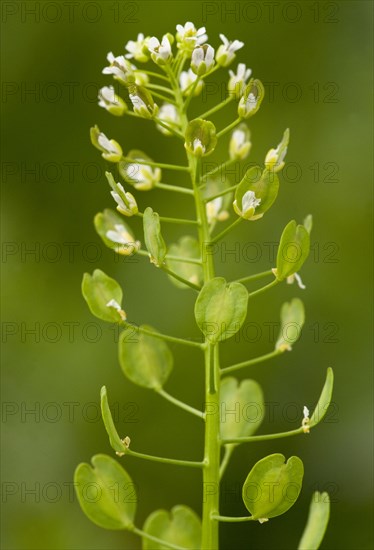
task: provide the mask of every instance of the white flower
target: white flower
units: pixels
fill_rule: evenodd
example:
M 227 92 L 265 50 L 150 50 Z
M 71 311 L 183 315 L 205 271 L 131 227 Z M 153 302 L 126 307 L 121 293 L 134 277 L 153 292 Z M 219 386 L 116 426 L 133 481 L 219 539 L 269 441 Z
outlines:
M 180 86 L 182 93 L 187 95 L 190 92 L 192 85 L 198 77 L 190 68 L 188 71 L 182 71 L 180 77 Z M 194 89 L 194 95 L 196 96 L 200 94 L 202 89 L 204 85 L 204 81 L 200 80 Z
M 247 69 L 245 64 L 241 63 L 237 65 L 237 70 L 236 74 L 231 70 L 229 70 L 230 79 L 228 84 L 228 88 L 229 92 L 234 93 L 239 99 L 243 92 L 246 84 L 252 73 L 252 70 L 249 68 Z
M 300 276 L 298 273 L 295 273 L 286 278 L 286 282 L 289 284 L 293 284 L 296 279 L 296 281 L 300 289 L 306 289 L 306 286 L 304 285 Z
M 196 45 L 200 45 L 207 41 L 207 37 L 205 26 L 198 29 L 197 30 L 192 22 L 186 22 L 184 26 L 178 24 L 176 27 L 177 32 L 176 39 L 177 37 L 178 48 L 187 50 L 188 51 L 193 49 Z
M 192 52 L 191 63 L 191 69 L 195 74 L 200 76 L 207 73 L 214 65 L 214 49 L 210 45 L 206 44 L 205 45 L 196 47 Z
M 140 246 L 140 241 L 134 241 L 133 237 L 127 230 L 124 225 L 120 224 L 115 224 L 114 229 L 106 231 L 106 237 L 113 243 L 120 245 L 119 252 L 125 255 L 130 255 L 139 250 Z
M 257 98 L 251 91 L 246 98 L 244 95 L 240 100 L 238 108 L 238 111 L 239 115 L 245 118 L 246 117 L 253 111 L 257 108 Z
M 159 40 L 155 37 L 153 37 L 148 40 L 148 48 L 151 53 L 152 60 L 157 64 L 161 65 L 165 65 L 170 61 L 172 57 L 171 46 L 168 36 L 164 35 L 160 44 Z
M 223 196 L 215 198 L 211 201 L 209 201 L 206 205 L 207 220 L 210 225 L 217 221 L 225 221 L 228 217 L 228 213 L 226 210 L 222 210 L 223 202 Z
M 179 125 L 179 118 L 178 111 L 174 105 L 166 103 L 161 106 L 158 114 L 158 118 L 163 122 L 167 123 L 171 123 L 171 126 Z M 157 124 L 157 128 L 165 135 L 172 135 L 171 132 L 161 125 Z
M 233 131 L 230 142 L 229 147 L 229 152 L 231 160 L 241 160 L 245 159 L 248 155 L 251 147 L 250 136 L 248 128 L 243 124 Z
M 201 156 L 205 153 L 206 149 L 204 145 L 202 143 L 200 139 L 196 138 L 195 138 L 193 142 L 193 150 L 195 155 L 197 156 Z
M 289 130 L 287 129 L 284 133 L 282 140 L 279 144 L 276 149 L 270 149 L 266 156 L 265 160 L 265 164 L 268 169 L 276 172 L 281 171 L 285 164 L 284 159 L 287 153 L 288 144 L 289 140 Z
M 309 414 L 310 414 L 309 410 L 305 405 L 303 408 L 303 415 L 302 426 L 304 433 L 309 433 L 310 431 L 310 427 L 309 425 L 310 421 Z
M 140 62 L 147 62 L 149 59 L 149 54 L 148 50 L 147 45 L 149 38 L 145 38 L 143 33 L 139 33 L 135 42 L 131 40 L 126 43 L 125 48 L 129 53 L 124 56 L 127 58 L 133 58 Z
M 93 145 L 102 152 L 102 157 L 111 162 L 119 162 L 122 157 L 122 149 L 120 145 L 114 140 L 109 140 L 104 133 L 100 132 L 99 128 L 96 126 L 90 129 L 91 140 Z
M 248 118 L 256 113 L 260 107 L 264 97 L 264 87 L 260 80 L 255 79 L 251 79 L 249 83 L 246 87 L 244 93 L 239 102 L 238 107 L 238 114 L 240 118 Z
M 112 74 L 116 80 L 121 82 L 126 85 L 131 84 L 135 82 L 135 78 L 133 74 L 133 67 L 130 62 L 126 60 L 124 56 L 119 56 L 115 57 L 111 51 L 107 55 L 107 60 L 109 61 L 110 65 L 104 68 L 102 72 L 104 74 Z
M 120 183 L 116 183 L 117 192 L 112 189 L 111 194 L 117 204 L 117 210 L 123 214 L 127 216 L 132 216 L 138 212 L 138 208 L 137 203 L 134 197 L 131 193 L 125 191 L 123 187 Z
M 122 320 L 126 320 L 127 317 L 125 312 L 124 311 L 115 299 L 111 299 L 106 305 L 106 307 L 109 307 L 115 309 L 119 314 Z
M 240 208 L 235 199 L 234 204 L 233 202 L 234 209 L 237 214 L 245 219 L 249 219 L 253 218 L 256 208 L 261 202 L 261 198 L 258 199 L 253 191 L 249 190 L 242 196 L 242 203 Z M 256 217 L 253 219 L 258 219 Z
M 116 116 L 120 116 L 126 111 L 127 107 L 124 101 L 120 97 L 115 94 L 114 86 L 107 86 L 100 89 L 98 97 L 99 101 L 99 106 L 105 108 L 107 111 Z
M 161 178 L 161 172 L 160 168 L 154 168 L 154 170 L 151 166 L 144 164 L 139 164 L 135 161 L 130 164 L 127 164 L 125 168 L 126 175 L 126 180 L 129 182 L 138 190 L 144 191 L 152 189 L 156 184 L 160 182 Z
M 231 42 L 222 34 L 220 34 L 220 37 L 223 43 L 223 44 L 219 46 L 216 56 L 216 60 L 218 64 L 224 67 L 228 66 L 235 58 L 235 52 L 244 46 L 244 43 L 238 40 Z

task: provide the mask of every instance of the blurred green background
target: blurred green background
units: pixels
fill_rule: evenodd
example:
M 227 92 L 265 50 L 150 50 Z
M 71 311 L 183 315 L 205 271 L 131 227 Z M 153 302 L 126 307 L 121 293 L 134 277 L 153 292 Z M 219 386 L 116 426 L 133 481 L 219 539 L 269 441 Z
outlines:
M 91 316 L 80 294 L 81 274 L 99 267 L 122 282 L 129 320 L 149 323 L 166 332 L 181 336 L 198 335 L 193 316 L 194 292 L 178 290 L 144 259 L 123 262 L 102 246 L 91 222 L 96 211 L 113 206 L 103 172 L 108 166 L 89 142 L 88 129 L 96 122 L 109 137 L 119 140 L 125 151 L 138 147 L 160 161 L 185 162 L 180 144 L 156 131 L 150 122 L 112 117 L 96 105 L 96 89 L 111 82 L 102 73 L 108 51 L 124 54 L 124 44 L 141 33 L 158 36 L 189 20 L 207 27 L 210 43 L 217 48 L 220 33 L 246 42 L 236 61 L 245 62 L 266 85 L 268 93 L 259 113 L 250 122 L 253 145 L 249 161 L 262 162 L 267 151 L 278 143 L 285 128 L 290 127 L 289 168 L 283 175 L 280 196 L 271 211 L 257 224 L 241 224 L 227 241 L 227 251 L 242 243 L 238 257 L 227 255 L 222 247 L 217 258 L 218 272 L 231 279 L 274 266 L 268 250 L 292 217 L 300 221 L 309 213 L 314 213 L 313 251 L 302 273 L 306 291 L 284 284 L 250 303 L 248 337 L 222 345 L 223 366 L 272 350 L 268 325 L 278 321 L 281 303 L 298 294 L 305 302 L 307 319 L 302 338 L 292 353 L 237 375 L 255 378 L 262 386 L 273 417 L 269 414 L 261 433 L 292 429 L 300 422 L 299 407 L 316 403 L 328 366 L 334 367 L 336 379 L 333 408 L 325 421 L 309 436 L 246 445 L 237 450 L 223 484 L 222 513 L 244 514 L 239 489 L 253 463 L 272 451 L 299 455 L 307 471 L 300 500 L 287 514 L 264 525 L 223 526 L 221 548 L 295 549 L 306 520 L 311 493 L 316 489 L 329 491 L 333 500 L 330 525 L 322 547 L 329 550 L 373 549 L 371 526 L 372 459 L 371 268 L 372 133 L 371 88 L 372 2 L 145 2 L 2 2 L 2 6 L 2 80 L 3 305 L 2 540 L 3 550 L 138 549 L 139 540 L 126 533 L 100 530 L 85 518 L 73 496 L 72 479 L 75 466 L 98 452 L 111 453 L 98 410 L 99 388 L 106 383 L 112 403 L 117 407 L 119 433 L 131 436 L 134 450 L 192 459 L 200 456 L 203 437 L 200 421 L 125 380 L 117 363 L 116 332 Z M 139 490 L 137 522 L 140 526 L 151 511 L 183 502 L 200 513 L 200 473 L 128 458 L 123 461 Z M 176 365 L 166 390 L 199 408 L 203 400 L 203 373 L 199 353 L 172 345 Z M 190 199 L 154 191 L 137 195 L 142 208 L 149 204 L 165 215 L 193 216 Z M 205 95 L 196 100 L 192 115 L 201 113 L 223 96 L 227 70 L 215 74 Z M 232 105 L 212 118 L 219 129 L 232 120 L 236 110 Z M 227 137 L 208 161 L 217 162 L 226 155 Z M 179 176 L 164 172 L 163 181 L 179 183 Z M 142 239 L 140 220 L 132 221 L 137 237 Z M 164 234 L 171 241 L 170 226 Z

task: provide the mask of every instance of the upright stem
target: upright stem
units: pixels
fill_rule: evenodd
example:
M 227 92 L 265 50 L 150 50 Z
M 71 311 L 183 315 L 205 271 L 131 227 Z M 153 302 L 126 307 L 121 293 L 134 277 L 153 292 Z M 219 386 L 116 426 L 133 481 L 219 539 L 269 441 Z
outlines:
M 202 550 L 218 550 L 219 544 L 219 523 L 212 515 L 219 515 L 219 479 L 220 457 L 220 426 L 219 371 L 219 353 L 218 344 L 212 345 L 205 338 L 205 348 L 204 352 L 205 362 L 205 431 L 204 454 L 203 483 L 202 545 Z M 202 261 L 204 283 L 214 278 L 215 274 L 213 257 L 211 253 L 211 242 L 206 212 L 206 207 L 201 194 L 200 162 L 192 153 L 187 153 L 189 167 L 194 195 L 198 226 L 199 243 L 203 262 Z M 173 88 L 175 92 L 178 108 L 180 112 L 182 133 L 186 131 L 188 120 L 184 107 L 183 97 L 174 76 L 171 71 L 170 76 Z

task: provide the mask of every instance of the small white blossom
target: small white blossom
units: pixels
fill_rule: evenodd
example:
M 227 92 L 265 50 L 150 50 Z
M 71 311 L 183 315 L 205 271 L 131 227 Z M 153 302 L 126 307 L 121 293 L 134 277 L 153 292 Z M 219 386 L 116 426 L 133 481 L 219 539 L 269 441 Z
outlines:
M 127 58 L 133 58 L 140 62 L 146 62 L 149 60 L 148 43 L 149 38 L 145 38 L 143 33 L 139 33 L 135 42 L 131 40 L 126 43 L 125 48 L 129 53 L 124 56 Z
M 309 425 L 310 421 L 309 414 L 310 414 L 309 410 L 305 405 L 303 408 L 303 415 L 302 426 L 304 433 L 309 433 L 310 431 L 310 427 Z
M 195 138 L 193 142 L 193 150 L 195 155 L 197 156 L 201 156 L 205 153 L 206 149 L 204 145 L 202 143 L 200 139 L 196 138 Z
M 102 157 L 111 162 L 119 162 L 122 157 L 122 149 L 120 145 L 114 140 L 109 140 L 104 133 L 100 132 L 99 128 L 96 126 L 90 129 L 91 140 L 93 145 L 102 152 Z
M 210 225 L 217 221 L 225 221 L 228 217 L 228 213 L 226 210 L 222 210 L 223 202 L 223 196 L 215 198 L 211 201 L 209 201 L 206 205 L 207 220 Z
M 135 241 L 134 243 L 134 238 L 129 232 L 124 225 L 120 224 L 115 224 L 113 229 L 106 231 L 106 238 L 117 245 L 121 245 L 118 251 L 124 255 L 130 255 L 139 250 L 140 246 L 140 241 Z
M 124 311 L 115 299 L 111 299 L 106 305 L 106 307 L 109 307 L 115 309 L 119 314 L 122 320 L 126 320 L 126 314 Z
M 187 95 L 191 91 L 192 85 L 198 77 L 191 68 L 187 71 L 182 71 L 180 77 L 180 86 L 182 93 Z M 194 89 L 194 95 L 196 96 L 200 94 L 202 89 L 204 85 L 204 81 L 200 80 Z
M 300 276 L 298 273 L 295 273 L 287 277 L 286 281 L 288 284 L 292 284 L 296 281 L 299 288 L 303 290 L 306 289 L 306 286 L 304 285 Z
M 225 67 L 231 64 L 231 63 L 235 58 L 235 52 L 243 47 L 244 43 L 238 40 L 231 42 L 222 34 L 219 35 L 223 43 L 224 44 L 220 45 L 217 51 L 216 58 L 217 63 L 222 66 Z
M 137 93 L 129 93 L 129 97 L 133 106 L 133 109 L 135 113 L 142 117 L 150 119 L 158 112 L 158 107 L 149 96 L 148 92 L 143 94 L 143 98 L 138 91 Z
M 192 52 L 191 63 L 191 69 L 195 74 L 200 76 L 207 73 L 214 65 L 214 50 L 211 45 L 205 44 L 206 45 L 196 47 Z
M 247 97 L 243 96 L 240 100 L 239 104 L 238 109 L 239 116 L 242 116 L 244 118 L 248 117 L 252 111 L 254 111 L 257 107 L 258 98 L 251 92 L 252 93 L 249 93 Z
M 105 108 L 107 111 L 116 116 L 120 116 L 126 111 L 127 107 L 124 101 L 120 97 L 115 94 L 114 86 L 107 86 L 100 89 L 98 97 L 99 101 L 99 106 Z
M 161 106 L 159 110 L 158 117 L 162 122 L 169 123 L 173 126 L 179 125 L 179 118 L 178 111 L 174 105 L 166 103 Z M 158 124 L 157 123 L 157 128 L 165 135 L 172 135 L 172 133 L 163 126 Z
M 276 148 L 270 149 L 266 156 L 265 160 L 265 164 L 268 169 L 276 172 L 281 171 L 285 164 L 284 159 L 287 153 L 288 144 L 289 138 L 289 130 L 287 129 L 284 133 L 282 140 Z
M 241 160 L 245 159 L 248 155 L 251 147 L 251 143 L 249 137 L 249 130 L 244 126 L 240 127 L 233 131 L 230 142 L 229 147 L 229 152 L 231 160 Z
M 235 199 L 234 204 L 233 202 L 234 209 L 237 214 L 245 219 L 251 219 L 255 212 L 256 207 L 261 203 L 261 198 L 257 198 L 254 192 L 249 190 L 242 196 L 242 203 L 240 208 Z
M 124 56 L 119 56 L 115 57 L 112 52 L 108 52 L 107 59 L 109 61 L 110 65 L 104 68 L 102 72 L 104 74 L 112 74 L 116 80 L 121 82 L 126 85 L 130 84 L 135 82 L 135 78 L 133 74 L 133 67 L 130 62 L 126 60 Z
M 237 65 L 237 70 L 236 74 L 231 70 L 229 70 L 230 79 L 228 85 L 228 89 L 230 93 L 235 93 L 238 98 L 241 96 L 244 91 L 245 86 L 253 71 L 249 68 L 247 69 L 245 64 L 241 63 Z
M 203 26 L 197 30 L 192 22 L 186 22 L 184 26 L 178 24 L 176 27 L 177 32 L 176 39 L 177 37 L 178 48 L 183 49 L 189 51 L 193 49 L 196 45 L 200 45 L 207 41 L 207 37 L 206 30 Z
M 117 210 L 123 214 L 127 216 L 132 216 L 138 212 L 138 208 L 136 200 L 132 194 L 124 190 L 123 186 L 119 183 L 116 183 L 117 192 L 112 189 L 111 194 L 117 204 Z
M 130 164 L 126 165 L 125 169 L 126 175 L 126 180 L 132 184 L 137 190 L 144 191 L 152 189 L 156 184 L 160 182 L 161 178 L 161 171 L 159 167 L 153 168 L 149 165 L 143 164 L 137 164 L 136 159 Z
M 152 60 L 157 64 L 161 65 L 165 65 L 170 61 L 172 57 L 171 46 L 169 39 L 166 35 L 164 35 L 161 42 L 155 37 L 150 38 L 148 42 L 148 48 L 151 53 Z

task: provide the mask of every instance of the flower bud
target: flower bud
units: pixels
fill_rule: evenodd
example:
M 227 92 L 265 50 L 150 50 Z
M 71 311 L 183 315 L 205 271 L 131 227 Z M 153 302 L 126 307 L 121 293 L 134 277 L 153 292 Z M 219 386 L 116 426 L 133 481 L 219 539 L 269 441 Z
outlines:
M 214 50 L 209 44 L 204 44 L 203 46 L 199 46 L 194 49 L 192 53 L 191 62 L 191 69 L 196 75 L 201 76 L 205 74 L 213 67 L 214 63 Z
M 107 86 L 100 89 L 98 97 L 99 99 L 99 106 L 104 108 L 110 113 L 116 116 L 122 116 L 127 109 L 127 105 L 120 97 L 116 95 L 113 86 Z
M 286 129 L 283 135 L 282 141 L 279 144 L 276 149 L 270 149 L 266 156 L 265 161 L 265 165 L 268 170 L 272 170 L 273 172 L 277 172 L 283 169 L 285 164 L 284 159 L 286 155 L 289 141 L 289 129 Z
M 244 118 L 248 118 L 256 113 L 259 109 L 264 96 L 264 88 L 261 82 L 258 80 L 251 79 L 245 90 L 244 94 L 239 102 L 238 109 L 238 113 L 239 117 Z
M 216 129 L 212 122 L 201 119 L 195 119 L 188 124 L 185 137 L 185 146 L 186 150 L 198 157 L 205 156 L 213 152 L 217 142 Z
M 192 89 L 192 85 L 198 77 L 191 68 L 187 71 L 182 71 L 180 77 L 180 87 L 183 95 L 189 95 Z M 194 88 L 193 96 L 198 96 L 201 92 L 203 88 L 204 84 L 204 80 L 200 80 Z
M 125 48 L 129 53 L 124 56 L 127 58 L 133 58 L 137 61 L 143 63 L 147 62 L 150 57 L 150 53 L 148 49 L 148 42 L 150 37 L 144 37 L 145 34 L 139 33 L 135 42 L 131 40 L 126 43 Z
M 232 43 L 222 34 L 220 34 L 220 37 L 223 43 L 223 44 L 219 46 L 216 56 L 216 60 L 219 65 L 223 67 L 228 67 L 236 57 L 235 52 L 243 47 L 244 43 L 235 39 Z
M 240 99 L 243 94 L 247 81 L 250 77 L 252 73 L 251 69 L 247 69 L 245 64 L 241 63 L 237 66 L 237 71 L 236 75 L 232 70 L 229 70 L 230 79 L 228 83 L 228 90 L 230 94 L 235 94 L 238 100 Z
M 131 193 L 125 191 L 123 187 L 120 183 L 116 183 L 111 173 L 106 171 L 105 174 L 109 184 L 112 188 L 111 194 L 117 204 L 117 210 L 126 216 L 130 217 L 138 213 L 138 208 L 137 203 L 135 199 Z
M 140 86 L 132 86 L 129 91 L 129 97 L 133 105 L 133 109 L 135 113 L 142 117 L 150 119 L 157 114 L 158 110 L 158 106 L 154 102 L 151 93 L 147 89 Z
M 158 115 L 158 119 L 165 123 L 169 124 L 173 127 L 178 127 L 180 122 L 178 112 L 175 106 L 172 104 L 164 103 L 160 108 Z M 163 126 L 159 124 L 155 125 L 162 134 L 169 136 L 173 134 Z
M 233 131 L 229 145 L 229 149 L 230 159 L 235 160 L 244 160 L 248 155 L 251 148 L 250 134 L 249 130 L 246 125 L 247 124 L 242 123 Z
M 137 150 L 133 150 L 128 153 L 127 157 L 134 160 L 131 162 L 123 162 L 119 163 L 119 171 L 124 180 L 135 187 L 135 189 L 142 191 L 146 191 L 154 188 L 156 184 L 160 182 L 161 178 L 161 171 L 159 167 L 153 168 L 147 164 L 143 164 L 136 162 L 138 160 L 151 162 L 151 160 L 144 152 Z
M 121 147 L 115 140 L 110 140 L 101 132 L 97 126 L 90 128 L 90 135 L 92 144 L 98 149 L 102 152 L 103 158 L 111 162 L 115 162 L 116 163 L 120 161 L 123 155 Z
M 123 56 L 114 57 L 113 53 L 109 52 L 107 56 L 107 60 L 109 61 L 110 65 L 104 68 L 102 72 L 104 74 L 112 74 L 115 80 L 117 80 L 126 86 L 129 86 L 135 83 L 135 77 L 133 71 L 133 67 L 129 61 Z
M 150 38 L 148 42 L 148 48 L 151 53 L 151 57 L 154 62 L 160 66 L 165 65 L 171 62 L 172 56 L 171 45 L 169 35 L 164 35 L 161 42 L 155 37 Z

